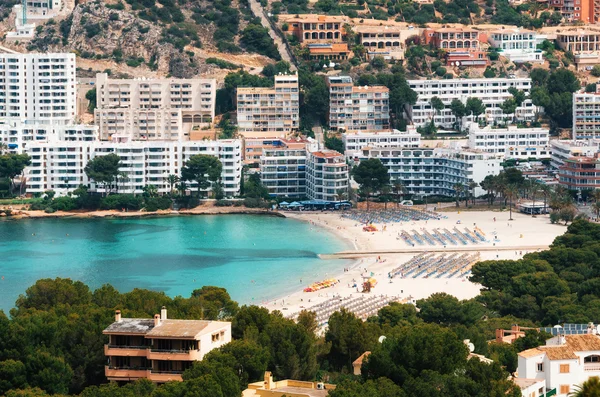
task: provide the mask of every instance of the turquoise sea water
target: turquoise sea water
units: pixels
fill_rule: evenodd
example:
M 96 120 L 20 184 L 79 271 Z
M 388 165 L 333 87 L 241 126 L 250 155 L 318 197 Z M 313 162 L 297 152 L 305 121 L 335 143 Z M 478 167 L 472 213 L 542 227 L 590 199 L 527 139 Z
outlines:
M 242 303 L 260 303 L 300 289 L 310 283 L 341 272 L 347 262 L 336 260 L 320 260 L 316 254 L 334 252 L 350 248 L 349 243 L 324 230 L 317 230 L 307 223 L 285 218 L 245 215 L 224 215 L 220 216 L 191 216 L 124 219 L 47 219 L 0 221 L 0 277 L 0 308 L 6 311 L 12 307 L 17 297 L 38 279 L 60 277 L 83 281 L 93 289 L 109 282 L 122 292 L 142 288 L 163 291 L 170 296 L 181 295 L 187 298 L 193 290 L 204 285 L 213 285 L 227 288 L 232 298 Z

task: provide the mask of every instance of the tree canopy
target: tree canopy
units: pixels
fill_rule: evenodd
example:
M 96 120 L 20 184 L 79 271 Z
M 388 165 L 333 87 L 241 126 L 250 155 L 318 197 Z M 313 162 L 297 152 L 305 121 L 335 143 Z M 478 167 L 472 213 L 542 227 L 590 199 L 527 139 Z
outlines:
M 185 162 L 181 170 L 181 179 L 187 181 L 196 181 L 198 196 L 200 195 L 201 190 L 206 190 L 211 186 L 211 182 L 216 182 L 220 179 L 222 170 L 222 165 L 220 161 L 217 157 L 209 155 L 193 155 Z

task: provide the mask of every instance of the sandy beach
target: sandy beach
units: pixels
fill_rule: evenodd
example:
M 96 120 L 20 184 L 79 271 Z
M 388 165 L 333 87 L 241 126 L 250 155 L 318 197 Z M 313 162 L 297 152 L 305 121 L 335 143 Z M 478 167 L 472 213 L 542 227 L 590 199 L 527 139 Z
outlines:
M 436 292 L 446 292 L 460 299 L 470 299 L 479 294 L 480 286 L 468 281 L 466 277 L 440 278 L 429 278 L 395 277 L 390 280 L 388 272 L 422 252 L 433 253 L 449 253 L 453 252 L 479 254 L 481 260 L 502 259 L 518 259 L 529 252 L 546 249 L 556 237 L 564 233 L 567 228 L 563 225 L 552 225 L 547 215 L 534 217 L 513 212 L 511 222 L 508 211 L 463 211 L 459 210 L 441 212 L 443 219 L 389 224 L 375 224 L 378 232 L 365 232 L 359 222 L 342 217 L 340 213 L 312 213 L 284 212 L 285 216 L 310 222 L 317 228 L 326 228 L 347 240 L 354 246 L 354 250 L 345 252 L 342 258 L 355 258 L 350 267 L 341 263 L 339 274 L 330 276 L 340 280 L 335 286 L 314 292 L 303 292 L 302 289 L 313 283 L 322 280 L 304 280 L 296 292 L 263 305 L 271 310 L 281 310 L 286 316 L 328 300 L 335 296 L 341 298 L 380 295 L 399 297 L 402 301 L 412 302 L 427 297 Z M 403 230 L 409 232 L 415 230 L 421 233 L 423 228 L 430 232 L 435 228 L 452 230 L 455 226 L 462 230 L 467 226 L 471 231 L 476 227 L 484 233 L 487 241 L 476 244 L 462 245 L 434 246 L 426 245 L 413 247 L 398 236 Z M 354 284 L 361 282 L 364 274 L 372 275 L 378 282 L 374 289 L 369 293 L 358 292 Z

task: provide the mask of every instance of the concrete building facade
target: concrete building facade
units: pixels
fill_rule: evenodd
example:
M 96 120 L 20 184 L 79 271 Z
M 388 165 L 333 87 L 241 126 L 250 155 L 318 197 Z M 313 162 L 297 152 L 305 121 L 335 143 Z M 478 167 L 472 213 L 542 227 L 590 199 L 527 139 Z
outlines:
M 357 87 L 353 85 L 352 78 L 348 76 L 330 76 L 328 80 L 330 96 L 329 123 L 329 127 L 334 130 L 343 130 L 348 132 L 363 131 L 378 131 L 389 130 L 390 126 L 389 115 L 389 89 L 384 86 L 375 86 Z
M 299 91 L 297 75 L 277 75 L 275 79 L 274 88 L 256 87 L 237 87 L 237 115 L 238 133 L 246 138 L 284 138 L 299 128 Z
M 26 120 L 40 124 L 65 125 L 74 123 L 76 115 L 76 69 L 75 54 L 67 53 L 23 54 L 1 53 L 0 58 L 0 119 L 5 119 L 11 121 L 22 121 Z
M 503 122 L 507 117 L 500 108 L 501 104 L 507 99 L 512 98 L 512 94 L 508 90 L 511 86 L 529 95 L 531 88 L 531 78 L 479 78 L 474 79 L 423 80 L 409 80 L 408 84 L 418 95 L 417 101 L 414 105 L 406 107 L 406 115 L 415 127 L 420 127 L 434 120 L 435 125 L 445 128 L 452 128 L 457 121 L 450 108 L 451 103 L 453 99 L 459 99 L 465 104 L 469 98 L 480 98 L 486 107 L 485 114 L 479 115 L 479 120 L 492 124 L 496 122 Z M 516 110 L 514 117 L 521 121 L 534 121 L 538 109 L 528 98 Z M 439 112 L 432 108 L 430 102 L 433 97 L 438 97 L 446 107 Z M 476 121 L 472 114 L 464 117 L 464 121 Z
M 306 183 L 307 141 L 279 140 L 274 148 L 265 148 L 260 158 L 260 177 L 263 184 L 268 190 L 271 197 L 287 197 L 300 199 L 301 198 L 307 197 Z
M 484 151 L 495 154 L 501 154 L 508 159 L 517 159 L 522 160 L 550 158 L 551 153 L 549 143 L 549 130 L 544 128 L 517 128 L 517 126 L 508 126 L 508 128 L 493 128 L 489 126 L 482 128 L 476 123 L 470 123 L 467 127 L 469 135 L 468 144 L 470 148 Z
M 489 32 L 488 37 L 488 41 L 491 46 L 496 48 L 501 54 L 513 62 L 518 63 L 530 62 L 543 63 L 542 51 L 537 49 L 537 34 L 533 31 L 522 29 L 503 29 Z
M 337 201 L 342 199 L 343 195 L 348 193 L 349 179 L 349 168 L 346 163 L 344 155 L 332 150 L 317 150 L 307 152 L 306 185 L 307 197 L 311 199 L 331 201 Z
M 97 108 L 95 112 L 95 120 L 100 129 L 101 140 L 110 140 L 115 135 L 128 137 L 132 140 L 169 140 L 188 139 L 191 129 L 207 127 L 213 122 L 215 114 L 216 80 L 212 79 L 112 79 L 105 73 L 98 73 L 96 79 Z
M 573 94 L 573 119 L 572 138 L 577 140 L 582 139 L 598 138 L 600 135 L 600 87 L 597 87 L 596 92 L 588 93 L 583 91 L 577 92 Z
M 226 196 L 239 196 L 242 167 L 241 152 L 242 142 L 237 140 L 199 141 L 128 141 L 124 138 L 120 141 L 107 141 L 85 142 L 75 141 L 33 142 L 27 146 L 26 153 L 32 157 L 31 165 L 25 169 L 28 193 L 42 193 L 47 190 L 54 190 L 59 195 L 71 192 L 81 185 L 87 186 L 93 191 L 104 193 L 115 193 L 142 194 L 145 185 L 156 185 L 159 195 L 172 191 L 167 177 L 172 174 L 180 177 L 183 164 L 193 155 L 202 154 L 218 157 L 223 166 L 221 180 Z M 125 176 L 119 179 L 114 189 L 110 190 L 102 185 L 97 185 L 86 176 L 84 169 L 88 162 L 94 158 L 112 153 L 117 154 L 121 159 L 122 166 L 120 170 Z M 188 182 L 188 189 L 197 191 L 196 182 Z

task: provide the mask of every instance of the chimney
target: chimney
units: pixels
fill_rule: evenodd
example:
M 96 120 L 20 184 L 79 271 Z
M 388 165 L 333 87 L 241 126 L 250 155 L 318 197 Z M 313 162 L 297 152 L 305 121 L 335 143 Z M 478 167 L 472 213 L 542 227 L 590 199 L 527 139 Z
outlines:
M 273 386 L 273 379 L 272 375 L 270 371 L 265 371 L 264 378 L 264 389 L 267 390 L 271 390 Z
M 160 325 L 161 321 L 160 315 L 159 314 L 155 314 L 154 317 L 154 325 L 155 327 Z
M 161 311 L 161 312 L 160 316 L 161 320 L 167 320 L 167 310 L 165 306 L 162 306 Z
M 115 313 L 115 322 L 119 322 L 123 321 L 121 319 L 121 312 L 120 310 L 116 310 Z

